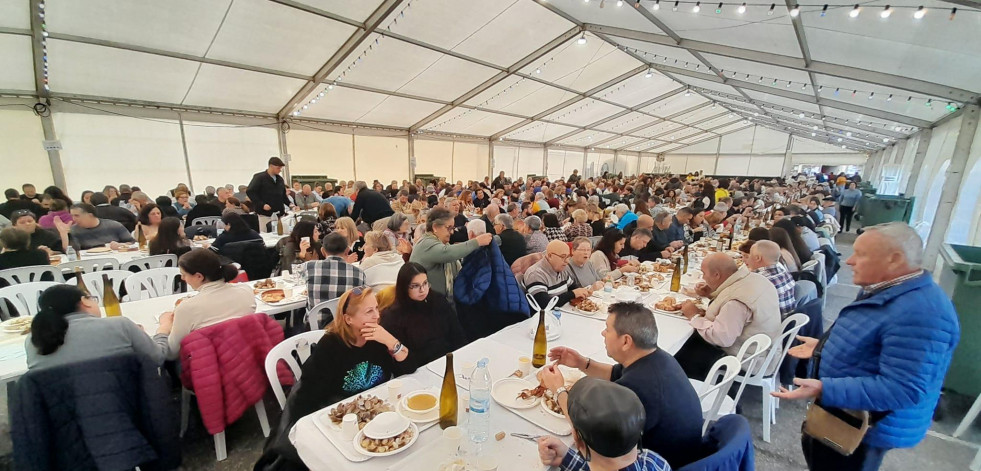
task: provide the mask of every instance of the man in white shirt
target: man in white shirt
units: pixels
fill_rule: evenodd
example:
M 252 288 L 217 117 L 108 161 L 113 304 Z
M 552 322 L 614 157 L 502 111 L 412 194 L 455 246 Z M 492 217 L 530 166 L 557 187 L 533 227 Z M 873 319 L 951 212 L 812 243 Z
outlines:
M 747 339 L 759 333 L 765 333 L 775 341 L 781 333 L 781 318 L 776 288 L 766 277 L 737 266 L 731 257 L 722 253 L 711 253 L 702 262 L 703 281 L 695 287 L 697 295 L 711 297 L 711 302 L 703 314 L 691 300 L 682 303 L 682 312 L 698 335 L 692 335 L 675 357 L 690 379 L 704 379 L 715 362 L 726 355 L 735 355 Z

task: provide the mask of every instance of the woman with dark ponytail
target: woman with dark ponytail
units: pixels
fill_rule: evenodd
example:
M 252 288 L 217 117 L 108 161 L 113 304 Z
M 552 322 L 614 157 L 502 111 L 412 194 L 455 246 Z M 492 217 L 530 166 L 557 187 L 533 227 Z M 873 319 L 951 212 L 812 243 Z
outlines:
M 256 304 L 253 291 L 248 285 L 228 283 L 238 275 L 238 269 L 232 264 L 223 265 L 218 255 L 209 249 L 199 248 L 186 253 L 179 258 L 178 264 L 182 279 L 189 287 L 198 292 L 194 297 L 186 298 L 175 307 L 172 313 L 175 322 L 169 337 L 170 359 L 178 359 L 181 341 L 193 330 L 217 324 L 226 320 L 241 317 L 255 312 Z
M 97 298 L 84 296 L 77 287 L 69 285 L 57 285 L 49 288 L 40 295 L 38 302 L 40 310 L 31 323 L 31 333 L 26 343 L 27 368 L 42 368 L 95 359 L 116 354 L 137 352 L 146 356 L 159 365 L 163 363 L 169 352 L 167 340 L 173 321 L 172 316 L 161 316 L 159 328 L 152 339 L 136 324 L 125 316 L 102 319 Z

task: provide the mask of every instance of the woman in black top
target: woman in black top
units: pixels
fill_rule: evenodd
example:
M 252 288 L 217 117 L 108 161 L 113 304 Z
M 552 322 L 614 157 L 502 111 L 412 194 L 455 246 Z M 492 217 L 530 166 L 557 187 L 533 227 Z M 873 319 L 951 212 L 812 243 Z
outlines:
M 0 244 L 2 244 L 3 250 L 0 254 L 0 270 L 30 266 L 41 266 L 50 264 L 49 256 L 45 251 L 38 249 L 30 249 L 30 235 L 26 232 L 20 229 L 12 227 L 8 227 L 0 231 Z
M 222 221 L 225 225 L 224 231 L 216 239 L 211 247 L 220 253 L 223 246 L 229 243 L 253 240 L 262 240 L 260 235 L 246 224 L 241 215 L 227 210 L 222 216 Z
M 425 268 L 416 262 L 407 262 L 399 271 L 395 288 L 396 302 L 383 313 L 381 324 L 395 337 L 401 339 L 411 352 L 408 360 L 409 366 L 417 368 L 467 344 L 465 334 L 459 321 L 443 295 L 431 291 Z
M 699 196 L 699 200 L 703 203 L 705 211 L 711 211 L 714 207 L 716 202 L 715 199 L 715 194 L 716 188 L 709 182 L 704 182 L 702 186 L 702 191 Z
M 794 251 L 799 259 L 800 266 L 810 260 L 812 255 L 812 251 L 807 246 L 797 229 L 797 225 L 789 218 L 782 218 L 781 220 L 774 222 L 773 227 L 776 228 L 780 228 L 786 231 L 793 246 Z
M 191 247 L 187 240 L 180 220 L 175 217 L 166 217 L 159 223 L 156 236 L 148 242 L 149 255 L 175 254 L 179 257 L 185 253 L 190 251 Z

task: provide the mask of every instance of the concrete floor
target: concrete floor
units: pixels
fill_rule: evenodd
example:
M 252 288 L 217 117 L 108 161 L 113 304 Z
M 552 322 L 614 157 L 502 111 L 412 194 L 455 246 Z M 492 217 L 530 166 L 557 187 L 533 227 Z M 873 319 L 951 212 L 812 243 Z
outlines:
M 966 471 L 981 442 L 981 419 L 960 440 L 949 437 L 966 412 L 973 398 L 945 395 L 936 415 L 936 420 L 926 438 L 916 448 L 895 450 L 888 453 L 882 469 L 889 471 Z M 761 409 L 761 391 L 757 388 L 747 388 L 741 401 L 742 412 L 753 428 L 755 444 L 757 469 L 764 471 L 806 470 L 800 449 L 799 432 L 805 408 L 803 403 L 783 401 L 777 413 L 777 423 L 771 427 L 771 443 L 762 440 Z M 244 417 L 226 430 L 228 459 L 219 463 L 215 461 L 213 441 L 203 428 L 196 408 L 192 413 L 191 427 L 184 439 L 184 470 L 250 470 L 261 454 L 264 441 L 254 410 L 247 411 Z M 843 262 L 850 255 L 854 234 L 843 234 L 838 237 L 838 249 L 842 254 L 842 268 L 838 276 L 838 283 L 829 288 L 824 326 L 830 326 L 840 309 L 851 302 L 858 293 L 858 287 L 851 284 L 851 270 Z M 9 424 L 6 407 L 0 407 L 0 470 L 13 469 L 11 454 L 12 447 L 9 435 Z M 278 407 L 273 398 L 267 397 L 266 406 L 271 424 L 278 423 Z M 0 403 L 6 403 L 6 388 L 0 388 Z

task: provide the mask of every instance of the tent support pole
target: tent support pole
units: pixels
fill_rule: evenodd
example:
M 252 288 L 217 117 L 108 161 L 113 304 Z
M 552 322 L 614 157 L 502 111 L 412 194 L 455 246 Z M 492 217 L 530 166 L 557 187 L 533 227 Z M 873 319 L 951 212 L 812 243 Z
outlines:
M 287 163 L 285 181 L 291 181 L 292 171 L 292 164 L 291 157 L 288 152 L 286 136 L 286 131 L 280 125 L 277 134 L 280 157 Z
M 793 155 L 792 151 L 793 145 L 793 135 L 788 133 L 788 140 L 785 153 L 785 157 L 780 176 L 787 177 L 790 173 L 793 166 Z
M 185 169 L 188 180 L 188 186 L 191 190 L 192 194 L 196 194 L 189 165 L 189 154 L 187 148 L 184 126 L 182 115 L 181 113 L 177 113 L 178 117 L 181 141 L 184 158 Z
M 53 179 L 55 185 L 67 191 L 67 182 L 59 149 L 53 149 L 47 151 Z M 50 112 L 45 116 L 40 116 L 43 133 L 45 140 L 57 140 L 54 124 Z
M 966 168 L 974 138 L 977 131 L 980 111 L 978 105 L 971 104 L 966 107 L 961 117 L 961 123 L 937 209 L 926 244 L 926 249 L 923 260 L 925 267 L 932 270 L 936 263 L 940 249 L 950 225 L 952 214 L 957 202 L 962 181 Z
M 408 153 L 409 175 L 409 179 L 414 185 L 415 175 L 415 139 L 411 132 L 408 136 Z
M 919 131 L 919 138 L 913 164 L 909 171 L 916 174 L 909 177 L 906 184 L 905 190 L 905 194 L 912 196 L 915 191 L 918 178 L 916 177 L 923 165 L 932 137 L 933 128 L 927 128 Z

